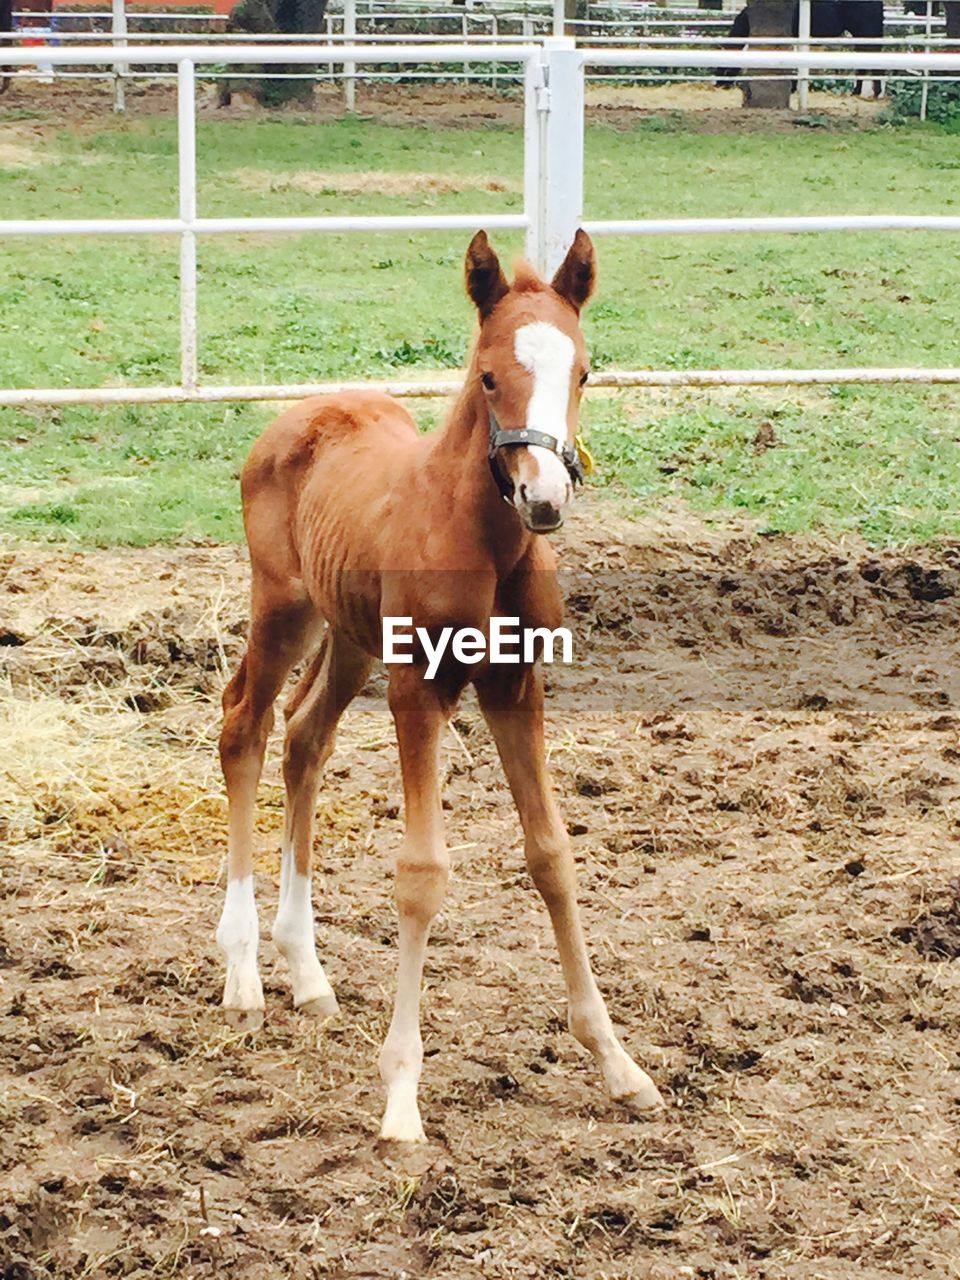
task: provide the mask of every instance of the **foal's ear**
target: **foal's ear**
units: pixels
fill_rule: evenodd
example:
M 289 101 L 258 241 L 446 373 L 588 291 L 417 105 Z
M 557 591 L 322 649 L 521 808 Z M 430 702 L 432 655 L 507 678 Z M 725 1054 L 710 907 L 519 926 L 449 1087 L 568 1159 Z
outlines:
M 481 319 L 486 319 L 496 305 L 508 291 L 509 287 L 496 254 L 490 245 L 485 231 L 480 230 L 473 238 L 468 248 L 465 261 L 465 281 L 467 293 L 476 306 Z
M 581 227 L 577 233 L 564 261 L 556 273 L 552 281 L 552 288 L 579 313 L 593 292 L 596 279 L 596 256 L 592 240 Z

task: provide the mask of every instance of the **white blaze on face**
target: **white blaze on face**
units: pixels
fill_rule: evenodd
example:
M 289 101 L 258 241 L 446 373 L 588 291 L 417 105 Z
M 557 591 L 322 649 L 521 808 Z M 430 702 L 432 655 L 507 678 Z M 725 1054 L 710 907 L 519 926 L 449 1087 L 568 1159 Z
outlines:
M 533 388 L 527 408 L 526 428 L 547 433 L 562 444 L 566 444 L 567 422 L 575 348 L 573 340 L 554 325 L 538 320 L 519 327 L 515 334 L 515 352 L 517 361 L 532 374 Z M 565 465 L 556 453 L 534 444 L 525 451 L 530 464 L 522 463 L 514 500 L 517 506 L 537 502 L 549 502 L 559 510 L 569 501 L 571 486 Z M 526 491 L 521 497 L 521 483 Z

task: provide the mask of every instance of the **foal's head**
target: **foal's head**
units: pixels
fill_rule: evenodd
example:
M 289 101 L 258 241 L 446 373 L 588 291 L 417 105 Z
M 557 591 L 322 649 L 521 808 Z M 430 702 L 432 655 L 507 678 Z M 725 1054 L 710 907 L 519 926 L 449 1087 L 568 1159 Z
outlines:
M 525 526 L 535 532 L 548 532 L 559 527 L 572 494 L 580 399 L 590 365 L 578 317 L 594 287 L 596 268 L 594 246 L 585 232 L 579 230 L 565 259 L 549 286 L 526 264 L 519 265 L 513 284 L 508 284 L 497 257 L 482 230 L 473 238 L 466 255 L 466 287 L 481 319 L 475 366 L 488 407 L 493 473 L 505 498 L 514 506 Z

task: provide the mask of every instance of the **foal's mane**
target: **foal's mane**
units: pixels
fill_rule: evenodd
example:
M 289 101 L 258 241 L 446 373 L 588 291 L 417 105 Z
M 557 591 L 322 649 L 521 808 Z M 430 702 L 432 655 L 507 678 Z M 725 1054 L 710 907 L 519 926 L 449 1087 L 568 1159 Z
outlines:
M 546 292 L 549 287 L 536 270 L 527 260 L 519 258 L 513 263 L 514 277 L 511 287 L 512 291 L 519 292 Z

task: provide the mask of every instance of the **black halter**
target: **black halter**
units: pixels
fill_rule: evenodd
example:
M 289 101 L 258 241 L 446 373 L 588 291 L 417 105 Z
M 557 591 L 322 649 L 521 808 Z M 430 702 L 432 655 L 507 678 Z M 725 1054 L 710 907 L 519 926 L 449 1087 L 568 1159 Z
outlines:
M 492 474 L 501 496 L 508 502 L 512 502 L 514 485 L 501 471 L 495 455 L 500 447 L 537 446 L 545 448 L 556 454 L 564 464 L 574 486 L 584 483 L 585 473 L 583 464 L 575 447 L 564 443 L 547 433 L 527 428 L 506 430 L 501 429 L 494 413 L 490 408 L 489 413 L 489 440 L 488 459 Z

